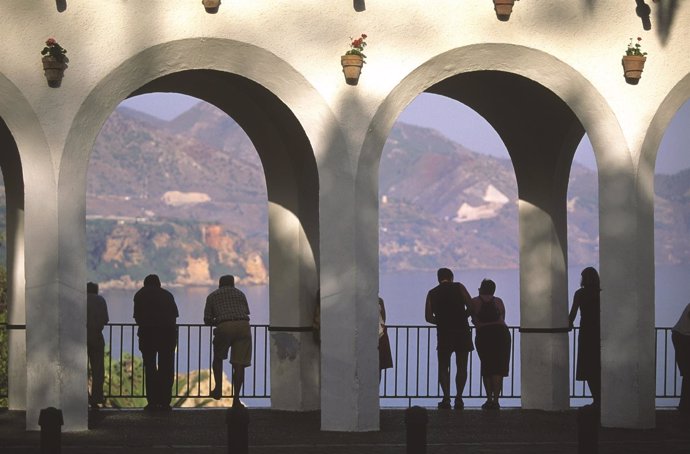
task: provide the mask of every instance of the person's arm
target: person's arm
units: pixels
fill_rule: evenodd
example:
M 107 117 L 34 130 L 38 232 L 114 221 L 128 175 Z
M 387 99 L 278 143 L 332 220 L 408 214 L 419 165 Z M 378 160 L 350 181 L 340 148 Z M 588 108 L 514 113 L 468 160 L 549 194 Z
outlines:
M 499 309 L 499 317 L 502 322 L 505 323 L 505 317 L 506 313 L 505 306 L 501 298 L 496 298 Z
M 108 311 L 107 304 L 104 298 L 101 298 L 103 309 L 104 320 L 103 321 L 103 326 L 104 326 L 109 323 L 109 316 Z
M 573 304 L 571 310 L 569 314 L 569 327 L 572 329 L 574 326 L 574 322 L 580 305 L 579 296 L 579 292 L 576 292 L 573 299 Z
M 459 284 L 460 286 L 462 296 L 463 300 L 463 303 L 466 309 L 466 316 L 469 317 L 473 312 L 473 308 L 471 303 L 472 299 L 471 295 L 469 293 L 466 288 L 463 284 Z
M 425 310 L 425 318 L 428 323 L 436 325 L 436 319 L 432 307 L 430 295 L 428 294 L 426 299 Z
M 207 297 L 205 306 L 204 311 L 204 317 L 203 317 L 205 326 L 206 325 L 210 325 L 210 326 L 214 325 L 214 321 L 215 317 L 212 304 L 211 305 L 208 297 Z

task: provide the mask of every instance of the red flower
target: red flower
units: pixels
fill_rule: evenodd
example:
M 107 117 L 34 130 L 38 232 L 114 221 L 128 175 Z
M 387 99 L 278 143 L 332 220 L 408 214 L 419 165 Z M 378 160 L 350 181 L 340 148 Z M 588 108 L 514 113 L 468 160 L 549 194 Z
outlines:
M 53 46 L 57 43 L 55 39 L 53 38 L 48 38 L 46 41 L 46 45 L 49 46 Z

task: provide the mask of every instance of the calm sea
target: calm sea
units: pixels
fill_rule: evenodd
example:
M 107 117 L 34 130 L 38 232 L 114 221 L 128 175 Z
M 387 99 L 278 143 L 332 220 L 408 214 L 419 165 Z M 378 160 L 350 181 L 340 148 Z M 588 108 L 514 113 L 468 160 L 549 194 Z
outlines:
M 388 324 L 424 325 L 424 303 L 427 291 L 436 285 L 436 273 L 412 272 L 382 275 L 380 283 L 380 293 L 386 304 Z M 690 301 L 690 266 L 657 267 L 656 274 L 656 327 L 667 327 L 675 324 L 683 309 Z M 496 294 L 505 301 L 507 312 L 506 317 L 508 325 L 519 326 L 519 275 L 517 270 L 469 270 L 456 272 L 456 280 L 464 283 L 474 296 L 482 278 L 492 278 L 497 284 Z M 206 296 L 214 289 L 199 287 L 170 288 L 174 295 L 180 311 L 179 323 L 203 323 L 203 310 Z M 108 302 L 111 322 L 132 323 L 132 298 L 135 291 L 127 290 L 105 290 L 101 292 Z M 246 293 L 250 306 L 252 324 L 267 324 L 269 319 L 268 302 L 268 286 L 239 287 Z M 570 268 L 569 273 L 569 307 L 572 301 L 572 295 L 579 286 L 581 268 Z

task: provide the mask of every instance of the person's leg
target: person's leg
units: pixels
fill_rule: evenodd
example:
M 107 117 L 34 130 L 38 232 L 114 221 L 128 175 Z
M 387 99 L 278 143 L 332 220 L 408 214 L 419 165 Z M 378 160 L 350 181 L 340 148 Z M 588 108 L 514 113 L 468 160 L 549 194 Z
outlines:
M 244 381 L 245 367 L 241 365 L 236 365 L 232 364 L 232 373 L 233 395 L 233 401 L 232 406 L 235 407 L 242 406 L 239 398 Z
M 455 400 L 455 408 L 460 409 L 464 408 L 464 403 L 462 397 L 467 380 L 468 375 L 467 371 L 469 352 L 460 351 L 456 351 L 455 355 L 456 357 L 456 375 L 455 380 L 457 392 Z
M 681 386 L 681 395 L 678 408 L 683 413 L 690 414 L 690 376 L 686 375 L 682 377 Z
M 503 377 L 500 375 L 490 375 L 490 382 L 492 397 L 493 406 L 496 408 L 500 408 L 499 401 L 500 394 L 502 389 Z
M 482 373 L 482 380 L 487 397 L 486 402 L 482 405 L 481 409 L 489 409 L 492 404 L 492 385 L 491 378 L 489 375 Z
M 104 379 L 104 344 L 101 339 L 101 342 L 93 342 L 88 344 L 87 347 L 89 361 L 91 368 L 92 379 L 91 396 L 91 404 L 97 408 L 97 404 L 102 404 L 104 401 L 103 389 Z
M 451 351 L 447 349 L 438 349 L 437 353 L 438 359 L 438 378 L 443 397 L 441 402 L 439 404 L 439 408 L 450 408 L 450 363 Z
M 158 353 L 158 383 L 159 387 L 158 392 L 158 399 L 157 404 L 161 407 L 165 409 L 169 408 L 172 398 L 172 389 L 174 382 L 174 366 L 175 344 L 162 346 L 162 347 Z
M 146 397 L 148 404 L 145 409 L 153 409 L 157 403 L 156 399 L 157 397 L 157 381 L 156 352 L 155 350 L 146 349 L 141 351 L 144 368 Z
M 211 397 L 216 400 L 220 400 L 222 396 L 222 387 L 223 365 L 223 358 L 214 355 L 212 366 L 214 381 L 215 383 L 214 388 L 211 392 Z

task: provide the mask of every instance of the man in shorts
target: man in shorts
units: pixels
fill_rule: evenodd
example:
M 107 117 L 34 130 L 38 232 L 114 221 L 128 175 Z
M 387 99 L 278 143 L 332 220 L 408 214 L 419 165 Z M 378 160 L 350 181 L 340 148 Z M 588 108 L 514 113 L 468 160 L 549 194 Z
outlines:
M 439 285 L 429 291 L 427 296 L 425 308 L 425 318 L 427 322 L 437 326 L 438 379 L 443 395 L 442 401 L 438 405 L 439 409 L 451 409 L 450 386 L 450 367 L 451 355 L 455 353 L 457 370 L 455 379 L 456 385 L 455 409 L 460 410 L 464 408 L 462 395 L 467 379 L 467 369 L 469 352 L 474 349 L 468 319 L 471 298 L 465 286 L 461 283 L 453 281 L 454 276 L 451 270 L 447 268 L 440 268 L 437 273 Z
M 235 288 L 233 275 L 223 275 L 219 281 L 219 288 L 207 296 L 204 312 L 204 324 L 215 326 L 213 344 L 214 353 L 212 367 L 215 382 L 215 386 L 211 393 L 212 398 L 218 400 L 222 398 L 222 390 L 223 360 L 228 357 L 228 350 L 231 349 L 230 362 L 232 366 L 233 407 L 243 406 L 238 398 L 244 381 L 244 369 L 251 364 L 252 342 L 249 321 L 249 309 L 246 297 L 243 292 Z

